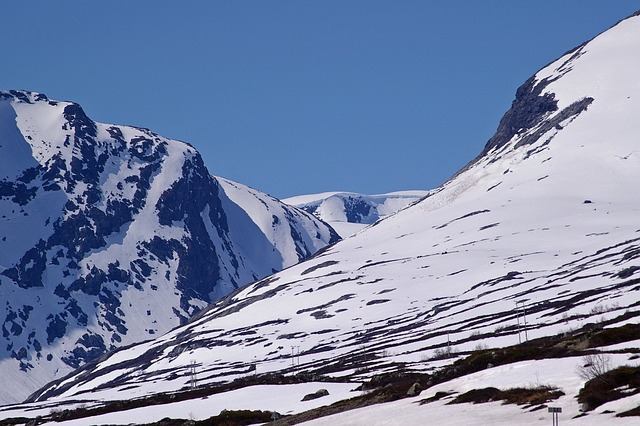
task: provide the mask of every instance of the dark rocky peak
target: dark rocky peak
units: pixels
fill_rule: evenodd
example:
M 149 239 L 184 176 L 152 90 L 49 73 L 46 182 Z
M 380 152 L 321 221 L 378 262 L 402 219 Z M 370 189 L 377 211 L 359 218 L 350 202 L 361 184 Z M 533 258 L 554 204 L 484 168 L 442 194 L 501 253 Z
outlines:
M 97 129 L 95 123 L 89 119 L 79 104 L 71 103 L 64 108 L 64 116 L 73 130 L 76 138 L 97 137 Z
M 522 85 L 517 89 L 515 98 L 510 108 L 501 119 L 495 134 L 489 139 L 480 155 L 483 155 L 495 148 L 498 149 L 507 144 L 516 134 L 525 132 L 530 129 L 539 124 L 549 113 L 557 111 L 557 101 L 552 93 L 542 93 L 551 81 L 547 80 L 537 81 L 534 75 Z
M 46 95 L 40 93 L 20 90 L 10 90 L 6 91 L 4 90 L 0 90 L 0 100 L 9 100 L 14 99 L 21 102 L 28 103 L 32 103 L 42 101 L 49 101 Z
M 587 43 L 585 43 L 564 54 L 565 59 L 555 70 L 555 75 L 539 78 L 537 74 L 531 77 L 517 89 L 515 97 L 510 108 L 501 119 L 494 135 L 488 140 L 480 154 L 454 175 L 450 180 L 467 170 L 482 159 L 488 158 L 489 162 L 497 160 L 505 149 L 514 149 L 535 143 L 543 135 L 554 128 L 559 131 L 563 129 L 561 123 L 582 113 L 595 100 L 591 97 L 586 96 L 559 111 L 558 102 L 554 93 L 548 90 L 549 85 L 555 82 L 571 71 L 573 63 L 584 54 L 584 49 Z M 532 149 L 527 156 L 536 150 Z M 515 143 L 509 148 L 511 141 Z M 549 144 L 551 139 L 544 143 Z

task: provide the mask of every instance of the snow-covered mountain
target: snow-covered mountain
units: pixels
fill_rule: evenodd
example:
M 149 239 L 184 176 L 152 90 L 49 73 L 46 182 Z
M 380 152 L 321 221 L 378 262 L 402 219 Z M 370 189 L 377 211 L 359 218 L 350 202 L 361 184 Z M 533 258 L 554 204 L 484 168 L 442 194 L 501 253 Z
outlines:
M 0 281 L 2 332 L 0 351 L 0 375 L 17 385 L 0 390 L 0 402 L 21 399 L 40 386 L 115 347 L 149 339 L 185 322 L 197 311 L 239 287 L 296 263 L 339 238 L 330 227 L 304 212 L 244 186 L 210 176 L 199 154 L 188 144 L 164 138 L 146 129 L 97 123 L 89 119 L 78 104 L 50 100 L 43 94 L 20 91 L 0 92 Z
M 452 361 L 431 359 L 434 354 L 463 352 L 481 346 L 500 347 L 597 323 L 604 327 L 638 321 L 640 286 L 640 192 L 636 190 L 640 177 L 640 79 L 636 76 L 640 63 L 640 16 L 633 16 L 542 69 L 518 90 L 515 101 L 500 123 L 497 132 L 478 157 L 426 199 L 325 250 L 311 259 L 238 290 L 199 314 L 195 319 L 157 339 L 117 351 L 42 389 L 32 400 L 83 404 L 122 399 L 197 386 L 211 386 L 240 377 L 269 372 L 322 374 L 352 382 L 383 372 L 430 371 Z M 432 390 L 464 392 L 474 386 L 526 384 L 536 380 L 558 386 L 572 396 L 580 384 L 574 371 L 575 360 L 530 362 L 487 370 Z M 483 419 L 500 424 L 539 424 L 544 414 L 497 405 L 458 417 L 441 403 L 421 408 L 412 400 L 403 400 L 373 411 L 381 416 L 399 413 L 414 422 Z M 618 421 L 609 411 L 593 416 L 576 418 L 572 424 L 597 424 Z M 255 407 L 266 400 L 256 391 L 243 393 Z M 359 411 L 360 423 L 374 424 L 375 417 Z M 564 415 L 577 416 L 577 403 L 573 400 Z M 352 414 L 334 419 L 332 424 L 351 422 Z M 638 404 L 632 395 L 620 404 Z M 197 407 L 215 405 L 211 398 Z M 621 424 L 633 424 L 634 419 L 622 419 Z
M 428 195 L 430 191 L 401 191 L 391 193 L 375 195 L 367 195 L 348 192 L 331 192 L 293 197 L 281 200 L 285 203 L 298 207 L 314 215 L 325 222 L 330 224 L 344 239 L 371 224 L 402 209 Z
M 204 386 L 256 373 L 301 371 L 352 380 L 398 369 L 424 371 L 442 365 L 428 360 L 436 351 L 466 351 L 480 344 L 497 347 L 561 332 L 590 323 L 622 324 L 640 315 L 640 190 L 640 121 L 636 120 L 640 112 L 640 16 L 631 17 L 543 68 L 519 88 L 513 103 L 479 157 L 422 201 L 334 245 L 306 261 L 243 288 L 202 312 L 195 320 L 152 341 L 120 351 L 44 388 L 33 399 L 62 398 L 125 398 L 188 387 L 193 375 L 192 365 L 197 365 L 199 384 Z

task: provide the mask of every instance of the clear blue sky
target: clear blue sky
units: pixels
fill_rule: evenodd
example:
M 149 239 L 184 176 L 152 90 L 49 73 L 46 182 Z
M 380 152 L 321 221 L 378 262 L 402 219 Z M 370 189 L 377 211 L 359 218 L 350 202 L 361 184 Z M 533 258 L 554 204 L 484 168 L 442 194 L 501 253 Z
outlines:
M 479 153 L 513 99 L 516 88 L 541 67 L 639 9 L 640 1 L 581 0 L 313 1 L 147 1 L 1 1 L 0 5 L 0 88 L 39 91 L 54 99 L 76 101 L 96 121 L 147 127 L 164 136 L 187 141 L 200 150 L 211 173 L 237 181 L 279 197 L 334 190 L 374 193 L 436 187 Z

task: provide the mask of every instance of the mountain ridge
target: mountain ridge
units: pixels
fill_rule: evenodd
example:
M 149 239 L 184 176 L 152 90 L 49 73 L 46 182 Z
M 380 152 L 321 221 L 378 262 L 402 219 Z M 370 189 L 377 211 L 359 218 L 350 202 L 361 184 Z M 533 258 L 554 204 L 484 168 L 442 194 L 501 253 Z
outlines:
M 307 214 L 257 191 L 212 177 L 197 151 L 189 144 L 164 138 L 146 129 L 97 123 L 90 119 L 78 104 L 51 100 L 41 93 L 3 90 L 0 94 L 0 286 L 4 298 L 0 369 L 17 383 L 35 382 L 38 386 L 113 348 L 161 334 L 185 321 L 199 310 L 238 287 L 297 262 L 339 238 L 330 227 Z M 0 398 L 27 397 L 27 388 L 35 389 L 35 385 L 26 385 L 24 392 L 4 392 Z M 245 192 L 256 201 L 248 212 L 246 201 L 237 195 Z M 269 229 L 255 224 L 268 219 Z

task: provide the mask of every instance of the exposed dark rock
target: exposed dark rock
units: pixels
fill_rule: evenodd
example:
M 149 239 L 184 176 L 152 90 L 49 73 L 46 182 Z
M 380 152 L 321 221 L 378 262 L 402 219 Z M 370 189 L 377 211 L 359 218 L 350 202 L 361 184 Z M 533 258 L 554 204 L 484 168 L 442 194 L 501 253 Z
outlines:
M 337 303 L 351 299 L 356 296 L 355 294 L 351 293 L 352 294 L 348 294 L 338 297 L 340 298 L 335 299 L 324 304 L 308 308 L 301 309 L 296 312 L 296 314 L 299 314 L 307 312 L 322 310 L 332 306 Z
M 46 259 L 45 242 L 41 239 L 35 247 L 28 250 L 16 265 L 3 271 L 2 274 L 10 278 L 22 288 L 39 287 L 43 287 L 42 275 L 46 267 Z
M 640 266 L 638 266 L 634 265 L 626 268 L 620 271 L 617 275 L 618 278 L 625 279 L 631 277 L 636 271 L 640 270 Z
M 77 104 L 71 104 L 64 108 L 64 116 L 73 129 L 77 138 L 96 137 L 97 133 L 97 129 L 95 123 L 87 117 L 83 109 Z
M 0 181 L 0 199 L 7 198 L 18 205 L 23 206 L 27 205 L 37 194 L 37 187 L 29 187 L 24 183 L 20 182 L 16 183 L 17 182 Z
M 385 303 L 390 301 L 390 299 L 375 299 L 366 303 L 367 306 L 372 305 L 380 304 Z
M 334 265 L 338 263 L 337 261 L 328 261 L 313 266 L 305 270 L 301 273 L 301 275 L 305 275 L 321 268 L 322 268 Z
M 68 312 L 77 320 L 78 325 L 83 326 L 87 326 L 88 322 L 88 317 L 86 313 L 79 307 L 77 302 L 75 299 L 71 299 L 64 309 Z
M 328 390 L 324 389 L 320 389 L 312 394 L 308 394 L 303 397 L 301 401 L 303 402 L 306 401 L 314 400 L 325 396 L 329 396 L 329 394 Z
M 501 119 L 495 134 L 488 141 L 480 155 L 482 156 L 494 148 L 499 148 L 503 146 L 512 139 L 514 135 L 525 131 L 532 128 L 538 124 L 546 117 L 548 113 L 556 111 L 558 108 L 554 95 L 549 93 L 542 93 L 545 88 L 554 80 L 547 80 L 537 81 L 533 75 L 521 86 L 517 90 L 515 98 L 510 108 Z
M 49 319 L 50 320 L 46 328 L 47 338 L 47 343 L 51 344 L 55 339 L 63 337 L 66 331 L 67 326 L 67 322 L 57 314 Z
M 355 197 L 350 196 L 345 199 L 344 198 L 345 210 L 347 217 L 347 222 L 354 223 L 368 223 L 363 220 L 369 216 L 371 211 L 371 205 L 363 200 Z
M 167 191 L 162 195 L 156 207 L 161 224 L 168 226 L 177 221 L 183 221 L 190 236 L 179 244 L 163 243 L 154 239 L 155 243 L 148 248 L 161 259 L 171 258 L 174 251 L 179 258 L 177 287 L 183 292 L 181 307 L 190 312 L 188 300 L 194 298 L 208 301 L 212 286 L 219 278 L 219 268 L 217 262 L 210 261 L 217 258 L 217 254 L 200 213 L 209 208 L 209 220 L 217 226 L 218 236 L 228 232 L 226 217 L 217 194 L 219 189 L 216 182 L 209 176 L 199 155 L 190 160 L 184 163 L 183 170 L 183 178 L 179 180 Z
M 517 149 L 517 147 L 529 145 L 539 140 L 541 137 L 552 129 L 561 130 L 562 128 L 559 124 L 575 117 L 587 109 L 588 107 L 594 100 L 593 98 L 587 97 L 573 103 L 551 118 L 542 122 L 540 126 L 535 131 L 528 134 L 519 141 L 515 146 Z M 529 151 L 528 156 L 536 152 L 547 145 L 552 138 L 551 138 L 541 144 L 541 145 L 537 150 Z
M 81 345 L 84 347 L 77 346 L 73 349 L 71 355 L 61 358 L 65 363 L 73 368 L 77 368 L 81 365 L 97 358 L 103 354 L 107 349 L 107 348 L 102 337 L 94 334 L 85 333 L 76 343 L 76 345 Z
M 517 135 L 524 135 L 520 141 L 516 144 L 515 148 L 532 144 L 539 140 L 541 136 L 553 129 L 560 132 L 563 128 L 561 123 L 574 118 L 586 109 L 595 100 L 590 97 L 586 97 L 573 103 L 558 113 L 558 103 L 553 93 L 544 92 L 548 85 L 559 78 L 538 80 L 533 76 L 517 89 L 515 98 L 510 108 L 501 119 L 495 134 L 489 139 L 481 153 L 453 176 L 452 179 L 466 170 L 490 152 L 499 150 L 503 147 Z M 573 55 L 558 69 L 566 73 L 570 63 L 582 54 L 582 46 L 573 50 Z M 553 139 L 553 134 L 550 139 L 544 141 L 542 145 L 528 152 L 527 157 L 540 151 Z M 553 113 L 553 118 L 549 118 Z
M 407 392 L 407 396 L 410 397 L 416 396 L 420 394 L 422 390 L 422 387 L 418 381 L 411 386 Z

